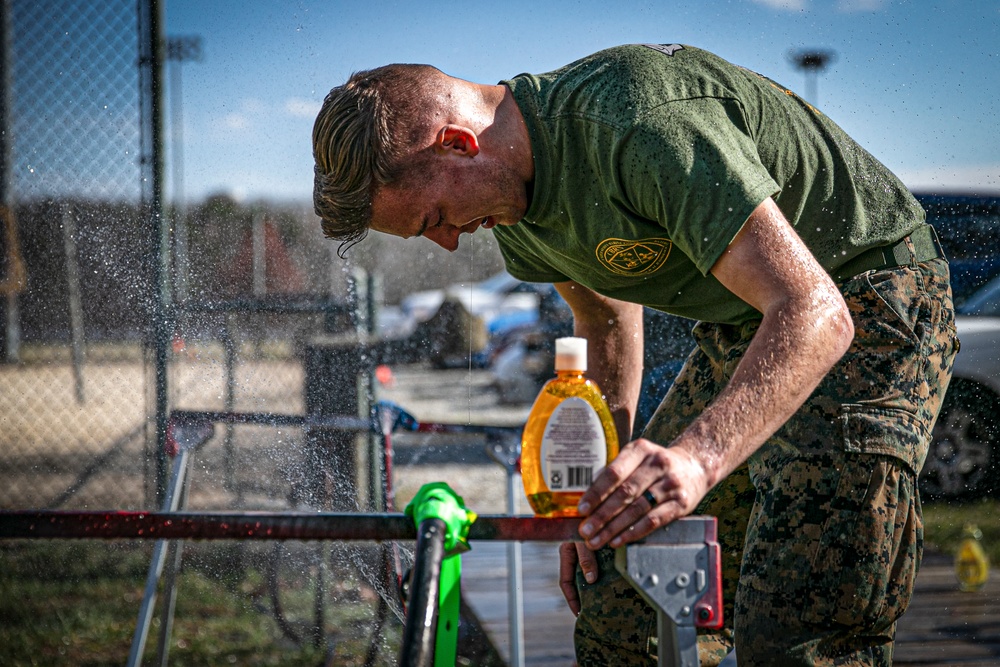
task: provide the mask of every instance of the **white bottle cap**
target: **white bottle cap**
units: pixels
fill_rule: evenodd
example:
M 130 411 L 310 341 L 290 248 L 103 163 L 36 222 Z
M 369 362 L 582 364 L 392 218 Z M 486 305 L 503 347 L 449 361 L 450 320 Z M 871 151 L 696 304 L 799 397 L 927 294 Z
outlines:
M 566 371 L 570 370 L 587 371 L 587 339 L 575 337 L 556 338 L 555 345 L 555 371 Z

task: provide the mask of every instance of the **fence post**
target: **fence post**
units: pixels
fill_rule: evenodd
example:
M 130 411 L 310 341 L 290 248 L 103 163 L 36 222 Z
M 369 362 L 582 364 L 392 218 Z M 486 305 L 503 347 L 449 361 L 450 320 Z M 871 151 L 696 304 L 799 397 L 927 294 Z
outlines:
M 6 210 L 6 215 L 13 216 L 12 173 L 12 126 L 11 101 L 12 32 L 10 16 L 11 4 L 10 0 L 0 0 L 0 209 Z M 0 363 L 19 361 L 20 324 L 19 319 L 18 298 L 15 290 L 5 294 L 0 291 Z M 15 241 L 16 225 L 11 216 L 11 233 L 3 240 L 6 245 Z M 13 257 L 13 248 L 6 247 L 7 254 Z M 7 266 L 6 271 L 14 271 L 14 266 Z
M 357 334 L 314 337 L 305 347 L 305 405 L 307 416 L 326 417 L 337 415 L 355 415 L 367 419 L 369 415 L 367 375 L 370 371 L 371 359 Z M 309 502 L 320 507 L 343 511 L 356 511 L 358 494 L 357 433 L 310 426 L 306 431 L 306 462 L 307 487 L 312 495 Z

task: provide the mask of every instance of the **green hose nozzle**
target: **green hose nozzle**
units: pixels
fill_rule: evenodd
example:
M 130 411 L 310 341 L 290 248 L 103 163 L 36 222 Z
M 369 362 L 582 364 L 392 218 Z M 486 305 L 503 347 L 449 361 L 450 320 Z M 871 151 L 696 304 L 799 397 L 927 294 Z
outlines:
M 454 667 L 457 655 L 457 642 L 460 611 L 460 588 L 461 566 L 460 554 L 470 549 L 467 540 L 469 528 L 478 516 L 465 508 L 463 499 L 443 481 L 424 484 L 404 510 L 405 514 L 413 519 L 418 530 L 424 519 L 435 518 L 442 520 L 446 526 L 444 542 L 445 555 L 441 564 L 439 596 L 439 612 L 434 661 L 435 667 Z

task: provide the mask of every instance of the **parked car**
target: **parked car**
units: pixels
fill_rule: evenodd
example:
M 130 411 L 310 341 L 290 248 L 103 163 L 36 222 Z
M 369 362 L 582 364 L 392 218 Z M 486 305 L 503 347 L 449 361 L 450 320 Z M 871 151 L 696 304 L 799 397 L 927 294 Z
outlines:
M 487 347 L 483 354 L 482 363 L 492 373 L 492 383 L 501 402 L 506 404 L 531 403 L 543 385 L 554 373 L 554 339 L 573 335 L 572 311 L 552 285 L 532 284 L 538 291 L 539 305 L 534 318 L 506 322 L 507 326 L 495 326 L 491 332 Z
M 440 368 L 464 367 L 470 364 L 480 369 L 485 366 L 497 338 L 519 327 L 532 326 L 537 320 L 543 295 L 555 289 L 550 285 L 527 283 L 520 281 L 504 271 L 479 282 L 452 285 L 445 288 L 412 293 L 403 298 L 396 312 L 398 322 L 387 321 L 386 326 L 395 323 L 397 331 L 405 331 L 411 346 L 421 350 L 421 356 Z
M 934 431 L 929 453 L 920 477 L 921 492 L 927 497 L 948 498 L 979 497 L 1000 490 L 996 474 L 1000 456 L 997 446 L 1000 439 L 1000 276 L 978 290 L 957 309 L 956 325 L 961 346 L 955 362 L 953 378 Z
M 927 221 L 935 226 L 950 263 L 953 293 L 956 306 L 961 306 L 969 296 L 1000 273 L 1000 254 L 996 249 L 996 240 L 1000 234 L 1000 197 L 917 193 L 916 197 L 927 213 Z
M 534 288 L 532 283 L 524 283 L 504 271 L 479 282 L 455 284 L 442 289 L 435 289 L 411 293 L 401 300 L 400 307 L 404 314 L 413 319 L 418 323 L 430 319 L 446 300 L 458 301 L 470 314 L 482 317 L 488 325 L 494 318 L 528 313 L 527 317 L 532 317 L 537 310 L 538 302 L 537 294 L 539 290 Z
M 540 291 L 540 306 L 537 320 L 508 330 L 491 337 L 490 357 L 485 361 L 493 376 L 493 384 L 503 403 L 531 403 L 544 383 L 554 375 L 554 340 L 559 337 L 573 335 L 572 311 L 551 285 L 550 291 Z M 643 383 L 635 423 L 637 430 L 642 428 L 669 387 L 694 343 L 690 333 L 694 322 L 645 307 L 644 312 L 644 364 Z
M 917 193 L 917 197 L 927 213 L 927 220 L 935 226 L 949 260 L 961 350 L 956 359 L 953 379 L 934 430 L 932 444 L 920 478 L 920 490 L 926 497 L 949 498 L 974 497 L 1000 490 L 1000 485 L 993 480 L 999 455 L 994 453 L 1000 421 L 996 415 L 1000 407 L 1000 257 L 995 242 L 1000 234 L 1000 197 Z

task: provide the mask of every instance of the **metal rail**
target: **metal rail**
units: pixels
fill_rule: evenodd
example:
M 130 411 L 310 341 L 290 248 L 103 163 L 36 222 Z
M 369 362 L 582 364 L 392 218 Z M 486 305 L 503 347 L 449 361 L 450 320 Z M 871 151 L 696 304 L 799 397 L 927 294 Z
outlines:
M 0 511 L 0 539 L 25 538 L 157 539 L 161 543 L 168 539 L 370 540 L 417 540 L 400 664 L 406 667 L 429 667 L 433 662 L 438 614 L 438 596 L 445 538 L 444 521 L 429 518 L 415 528 L 412 518 L 403 514 L 287 513 L 92 512 L 56 511 Z M 721 576 L 715 518 L 686 516 L 644 540 L 618 549 L 615 566 L 658 612 L 658 632 L 661 641 L 658 665 L 692 667 L 698 664 L 696 627 L 719 628 L 722 621 Z M 555 518 L 480 516 L 469 527 L 468 540 L 547 541 L 558 542 L 580 539 L 577 530 L 580 518 Z
M 417 532 L 412 519 L 401 513 L 362 514 L 358 513 L 220 512 L 69 511 L 47 510 L 0 511 L 0 539 L 25 538 L 56 539 L 172 539 L 227 540 L 259 539 L 268 540 L 335 540 L 358 541 L 416 540 Z M 469 540 L 562 542 L 581 539 L 577 530 L 580 518 L 547 518 L 480 515 L 470 527 Z
M 183 541 L 158 538 L 155 542 L 150 566 L 148 570 L 143 597 L 127 663 L 128 667 L 140 666 L 150 630 L 160 582 L 165 566 L 169 563 L 163 594 L 164 598 L 156 663 L 162 667 L 166 667 L 169 651 L 169 638 L 172 631 L 174 610 L 176 601 L 176 576 L 180 567 Z M 175 512 L 183 509 L 186 502 L 190 476 L 190 464 L 195 451 L 207 442 L 212 435 L 213 430 L 210 424 L 168 426 L 168 441 L 177 446 L 173 456 L 173 469 L 162 505 L 164 511 Z
M 343 540 L 350 541 L 416 540 L 415 558 L 399 664 L 403 667 L 430 667 L 434 662 L 438 615 L 438 602 L 445 533 L 444 521 L 428 518 L 417 528 L 409 516 L 395 513 L 373 514 L 337 513 L 220 513 L 103 511 L 0 511 L 0 539 L 155 539 L 157 547 L 128 664 L 137 664 L 145 645 L 155 598 L 155 585 L 162 573 L 168 543 L 180 545 L 183 539 Z M 577 529 L 580 519 L 568 518 L 549 519 L 528 517 L 481 516 L 470 526 L 469 538 L 483 540 L 551 541 L 558 542 L 580 538 Z M 175 480 L 182 480 L 189 449 L 184 446 L 175 460 Z
M 376 426 L 375 420 L 345 415 L 320 416 L 316 415 L 296 415 L 264 412 L 260 413 L 217 411 L 171 411 L 171 423 L 181 425 L 204 424 L 240 424 L 294 427 L 319 427 L 329 429 L 338 429 L 350 431 L 366 431 Z

